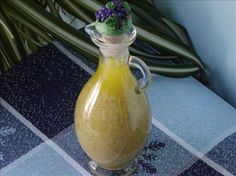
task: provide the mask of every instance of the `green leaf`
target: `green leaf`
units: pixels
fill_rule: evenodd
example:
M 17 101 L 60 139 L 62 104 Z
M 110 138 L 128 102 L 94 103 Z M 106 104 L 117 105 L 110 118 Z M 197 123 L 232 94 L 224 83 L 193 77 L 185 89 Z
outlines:
M 154 5 L 153 0 L 143 0 L 145 1 L 151 5 L 153 6 Z
M 198 64 L 203 70 L 204 68 L 199 56 L 194 52 L 190 49 L 185 46 L 179 42 L 174 40 L 167 36 L 155 34 L 152 32 L 154 31 L 150 32 L 149 31 L 136 26 L 137 31 L 138 35 L 138 38 L 153 46 L 160 47 L 164 49 L 174 53 L 180 56 L 182 56 L 191 61 Z
M 190 47 L 193 47 L 193 45 L 189 36 L 186 30 L 180 25 L 171 21 L 166 18 L 162 17 L 163 21 L 172 29 L 181 41 L 185 44 Z
M 164 76 L 173 77 L 184 77 L 192 75 L 200 70 L 199 67 L 196 66 L 192 64 L 184 64 L 176 65 L 162 64 L 158 64 L 154 66 L 149 66 L 149 68 L 152 73 L 156 73 Z
M 42 45 L 42 43 L 41 45 L 38 41 L 34 40 L 32 34 L 31 35 L 29 31 L 25 32 L 21 32 L 23 31 L 18 30 L 19 34 L 21 34 L 23 38 L 27 39 L 29 41 L 33 44 L 39 47 L 43 46 Z
M 149 15 L 150 14 L 145 11 L 140 7 L 134 4 L 130 3 L 130 5 L 132 9 L 133 13 L 134 13 L 148 23 L 149 23 L 149 26 L 153 26 L 154 27 L 160 31 L 162 31 L 162 32 L 171 36 L 174 38 L 176 37 L 174 33 L 170 30 L 168 26 L 162 23 L 162 20 L 161 22 L 154 17 Z
M 60 16 L 57 11 L 56 8 L 55 8 L 53 3 L 52 0 L 47 0 L 47 3 L 51 13 L 52 14 L 57 17 L 60 18 Z
M 52 40 L 52 39 L 48 34 L 43 31 L 43 29 L 41 29 L 41 27 L 36 26 L 20 14 L 12 8 L 8 6 L 5 4 L 3 4 L 4 9 L 7 15 L 13 19 L 15 21 L 20 22 L 18 23 L 22 26 L 23 25 L 30 29 L 31 30 L 36 34 L 42 37 L 46 42 L 50 43 Z
M 145 60 L 147 60 L 153 58 L 153 59 L 162 60 L 175 60 L 179 57 L 175 56 L 165 56 L 159 55 L 155 54 L 157 55 L 147 53 L 142 51 L 143 50 L 136 49 L 136 48 L 131 46 L 129 49 L 131 54 L 137 56 L 139 56 L 143 58 L 149 58 Z
M 85 10 L 87 9 L 82 8 L 75 3 L 74 1 L 70 0 L 57 0 L 58 4 L 69 13 L 74 16 L 81 20 L 82 21 L 86 23 L 92 23 L 93 21 L 92 15 L 87 11 Z
M 6 64 L 5 62 L 6 58 L 6 57 L 2 49 L 0 47 L 0 75 L 4 72 L 8 70 L 9 68 Z
M 102 4 L 98 1 L 94 0 L 75 0 L 75 2 L 76 2 L 82 6 L 83 7 L 87 9 L 91 12 L 94 13 L 98 10 L 104 5 Z
M 146 14 L 147 15 L 160 23 L 165 26 L 167 27 L 165 28 L 169 28 L 169 30 L 171 30 L 168 25 L 164 22 L 162 18 L 163 18 L 163 17 L 160 12 L 156 7 L 155 9 L 155 4 L 151 2 L 152 3 L 144 2 L 145 1 L 150 1 L 148 0 L 141 1 L 135 0 L 129 0 L 130 2 L 130 3 L 134 4 L 143 10 Z M 171 31 L 169 32 L 174 32 L 172 31 Z M 146 20 L 145 18 L 144 20 Z M 147 12 L 149 13 L 146 13 Z
M 2 71 L 5 71 L 9 69 L 9 68 L 15 64 L 17 63 L 15 61 L 10 58 L 12 57 L 10 52 L 9 54 L 9 50 L 10 51 L 7 47 L 6 49 L 6 45 L 2 43 L 4 42 L 1 40 L 0 41 L 0 51 L 1 59 L 3 59 L 3 61 L 2 61 L 4 65 L 4 70 Z
M 99 53 L 96 47 L 83 40 L 83 36 L 80 35 L 80 32 L 54 16 L 47 12 L 41 7 L 36 3 L 33 1 L 24 1 L 12 0 L 10 1 L 6 1 L 9 5 L 26 18 L 33 23 L 38 26 L 40 26 L 44 28 L 44 30 L 58 38 L 62 40 L 74 48 L 78 49 L 81 53 L 89 56 L 93 55 L 97 57 Z
M 6 55 L 10 57 L 6 58 L 8 59 L 9 64 L 13 65 L 19 61 L 20 61 L 22 56 L 25 56 L 25 53 L 21 42 L 16 29 L 14 25 L 2 10 L 2 7 L 0 7 L 0 37 L 5 46 L 2 47 L 2 51 L 3 49 L 5 53 L 9 53 Z

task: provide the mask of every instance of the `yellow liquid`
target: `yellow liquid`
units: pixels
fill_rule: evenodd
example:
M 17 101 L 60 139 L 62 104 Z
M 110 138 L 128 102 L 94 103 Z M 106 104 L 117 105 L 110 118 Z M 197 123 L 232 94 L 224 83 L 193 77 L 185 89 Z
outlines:
M 138 154 L 142 149 L 146 141 L 150 120 L 150 111 L 146 95 L 143 93 L 138 94 L 135 90 L 137 85 L 137 81 L 132 74 L 128 64 L 124 63 L 118 63 L 118 61 L 114 59 L 106 59 L 105 63 L 100 63 L 97 71 L 84 87 L 80 94 L 75 107 L 75 129 L 81 145 L 84 150 L 89 157 L 98 163 L 98 165 L 106 169 L 115 170 L 126 167 Z

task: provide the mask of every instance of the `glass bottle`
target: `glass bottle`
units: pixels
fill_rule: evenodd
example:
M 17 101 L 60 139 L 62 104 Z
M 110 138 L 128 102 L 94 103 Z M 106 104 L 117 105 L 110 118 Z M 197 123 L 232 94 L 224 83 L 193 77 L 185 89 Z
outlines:
M 150 84 L 151 78 L 149 70 L 145 63 L 140 59 L 134 56 L 129 55 L 128 47 L 133 43 L 136 37 L 136 30 L 134 25 L 128 33 L 120 35 L 107 36 L 100 33 L 96 30 L 94 22 L 86 27 L 86 31 L 90 36 L 93 42 L 98 46 L 100 51 L 99 64 L 96 73 L 90 79 L 83 88 L 78 98 L 75 109 L 75 127 L 78 138 L 81 145 L 86 154 L 91 158 L 89 165 L 92 172 L 99 175 L 110 175 L 114 174 L 119 175 L 130 175 L 136 168 L 135 159 L 144 146 L 147 139 L 151 121 L 150 116 L 150 109 L 147 97 L 145 91 Z M 143 78 L 138 81 L 133 75 L 129 66 L 135 67 L 141 71 Z

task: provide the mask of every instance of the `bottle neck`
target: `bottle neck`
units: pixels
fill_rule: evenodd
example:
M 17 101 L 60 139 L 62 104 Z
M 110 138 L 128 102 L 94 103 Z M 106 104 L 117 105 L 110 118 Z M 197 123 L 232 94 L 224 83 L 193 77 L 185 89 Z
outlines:
M 115 63 L 115 65 L 119 66 L 125 64 L 127 64 L 129 56 L 129 53 L 128 46 L 115 46 L 111 47 L 101 47 L 99 48 L 100 52 L 100 60 L 99 62 L 105 65 L 109 64 L 111 59 L 112 60 L 114 60 L 111 62 Z

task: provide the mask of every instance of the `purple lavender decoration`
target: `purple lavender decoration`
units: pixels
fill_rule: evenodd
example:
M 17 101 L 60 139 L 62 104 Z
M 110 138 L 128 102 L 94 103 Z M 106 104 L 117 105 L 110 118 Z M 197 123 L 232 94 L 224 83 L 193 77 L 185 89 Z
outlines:
M 108 2 L 106 7 L 103 8 L 96 12 L 95 17 L 96 15 L 96 20 L 100 22 L 104 22 L 107 18 L 113 17 L 117 17 L 122 20 L 127 18 L 128 17 L 128 13 L 126 7 L 125 7 L 123 2 L 120 0 L 113 0 L 109 2 Z
M 108 35 L 113 35 L 122 34 L 129 31 L 131 29 L 132 25 L 131 9 L 129 5 L 126 1 L 118 0 L 110 0 L 110 1 L 106 3 L 105 7 L 101 8 L 100 10 L 96 12 L 96 28 L 100 33 Z

